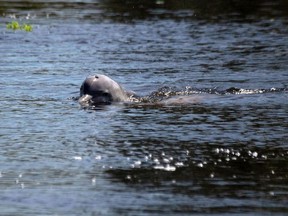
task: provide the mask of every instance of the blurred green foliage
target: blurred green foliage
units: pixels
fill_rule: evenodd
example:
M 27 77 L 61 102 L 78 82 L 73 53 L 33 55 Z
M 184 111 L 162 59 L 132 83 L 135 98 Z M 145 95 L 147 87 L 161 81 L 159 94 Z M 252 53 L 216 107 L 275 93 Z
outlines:
M 28 24 L 25 24 L 25 23 L 21 25 L 21 23 L 20 25 L 17 21 L 13 21 L 9 23 L 6 26 L 7 29 L 16 30 L 22 30 L 27 32 L 31 32 L 33 29 L 32 25 Z

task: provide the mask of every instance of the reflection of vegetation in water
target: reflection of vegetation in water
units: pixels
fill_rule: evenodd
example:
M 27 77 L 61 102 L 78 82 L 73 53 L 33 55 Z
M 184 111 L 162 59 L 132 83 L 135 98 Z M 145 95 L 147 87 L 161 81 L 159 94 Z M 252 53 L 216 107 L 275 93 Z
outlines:
M 274 17 L 288 16 L 288 1 L 286 0 L 275 1 L 271 0 L 217 0 L 213 1 L 209 0 L 151 0 L 125 0 L 71 1 L 62 1 L 58 0 L 48 1 L 49 5 L 44 1 L 27 0 L 23 1 L 0 0 L 1 4 L 0 11 L 0 16 L 3 15 L 12 13 L 23 14 L 32 12 L 37 14 L 38 17 L 49 15 L 62 18 L 71 18 L 71 16 L 80 18 L 90 19 L 94 21 L 100 19 L 111 19 L 117 21 L 123 21 L 125 22 L 134 19 L 158 18 L 162 19 L 173 18 L 173 19 L 178 18 L 200 19 L 211 20 L 213 21 L 225 18 L 238 20 L 246 17 L 250 19 L 253 18 L 260 18 L 265 17 L 273 19 Z M 75 11 L 79 11 L 79 13 L 74 13 Z
M 121 20 L 121 14 L 125 14 L 125 19 L 130 18 L 143 19 L 151 17 L 156 17 L 165 19 L 168 18 L 185 18 L 216 20 L 222 18 L 228 17 L 229 19 L 238 17 L 242 18 L 249 17 L 267 17 L 274 18 L 276 14 L 279 16 L 287 16 L 288 1 L 256 0 L 253 1 L 249 0 L 217 0 L 213 1 L 209 0 L 177 0 L 179 1 L 171 0 L 139 0 L 135 1 L 127 0 L 102 0 L 103 9 L 108 11 L 110 15 L 115 15 L 111 18 Z
M 32 25 L 28 24 L 25 24 L 25 23 L 21 25 L 21 23 L 20 25 L 17 21 L 13 21 L 9 23 L 6 26 L 7 29 L 16 30 L 22 30 L 27 32 L 31 32 L 33 29 Z

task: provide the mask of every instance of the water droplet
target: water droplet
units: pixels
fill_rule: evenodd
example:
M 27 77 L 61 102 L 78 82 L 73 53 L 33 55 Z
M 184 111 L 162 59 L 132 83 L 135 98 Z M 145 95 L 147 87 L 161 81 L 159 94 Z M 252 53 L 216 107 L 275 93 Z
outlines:
M 164 170 L 169 171 L 175 171 L 176 169 L 176 167 L 168 165 L 167 165 Z
M 201 168 L 203 167 L 203 164 L 202 163 L 198 163 L 197 166 Z
M 177 162 L 176 161 L 175 166 L 179 167 L 184 166 L 183 162 Z
M 101 160 L 102 159 L 101 155 L 99 155 L 94 158 L 97 160 Z
M 73 159 L 78 160 L 82 160 L 82 157 L 80 156 L 74 156 Z
M 136 161 L 135 160 L 134 165 L 139 166 L 140 166 L 142 162 L 140 161 Z
M 155 166 L 154 165 L 154 169 L 158 169 L 168 171 L 175 171 L 176 169 L 176 167 L 168 165 L 164 167 L 165 166 L 159 165 Z
M 95 185 L 96 183 L 96 177 L 95 177 L 91 179 L 92 185 Z
M 157 164 L 160 164 L 158 159 L 156 157 L 153 161 Z
M 267 156 L 266 155 L 262 155 L 261 157 L 266 160 L 267 158 Z
M 170 162 L 169 159 L 165 158 L 163 160 L 164 163 L 169 163 Z
M 164 169 L 164 166 L 160 165 L 156 165 L 155 167 L 154 165 L 154 169 Z

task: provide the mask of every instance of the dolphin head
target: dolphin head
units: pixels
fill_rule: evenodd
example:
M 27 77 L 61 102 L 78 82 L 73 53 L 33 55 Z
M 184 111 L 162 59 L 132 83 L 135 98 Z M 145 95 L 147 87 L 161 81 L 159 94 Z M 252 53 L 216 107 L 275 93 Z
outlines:
M 120 85 L 116 82 L 107 76 L 99 74 L 95 75 L 91 75 L 86 78 L 82 84 L 80 90 L 80 95 L 79 102 L 82 103 L 89 102 L 93 104 L 110 104 L 113 102 L 119 102 L 128 100 L 128 97 L 126 93 Z

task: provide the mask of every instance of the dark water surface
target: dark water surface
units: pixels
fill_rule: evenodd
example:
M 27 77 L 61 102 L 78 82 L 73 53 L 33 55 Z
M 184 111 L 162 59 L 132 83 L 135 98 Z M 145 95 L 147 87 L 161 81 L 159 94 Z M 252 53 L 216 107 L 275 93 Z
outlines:
M 51 0 L 19 1 L 0 0 L 0 114 L 1 118 L 0 135 L 0 215 L 188 215 L 192 214 L 235 215 L 288 215 L 288 1 L 185 1 L 159 0 L 151 1 L 75 0 L 67 1 Z M 121 83 L 124 87 L 144 96 L 154 93 L 161 93 L 158 89 L 166 85 L 166 94 L 169 89 L 192 89 L 192 97 L 199 97 L 196 103 L 144 103 L 111 105 L 99 110 L 81 109 L 80 105 L 70 98 L 78 96 L 81 83 L 86 76 L 94 73 L 104 73 Z M 17 20 L 20 24 L 27 23 L 34 27 L 32 32 L 6 30 L 6 23 Z

